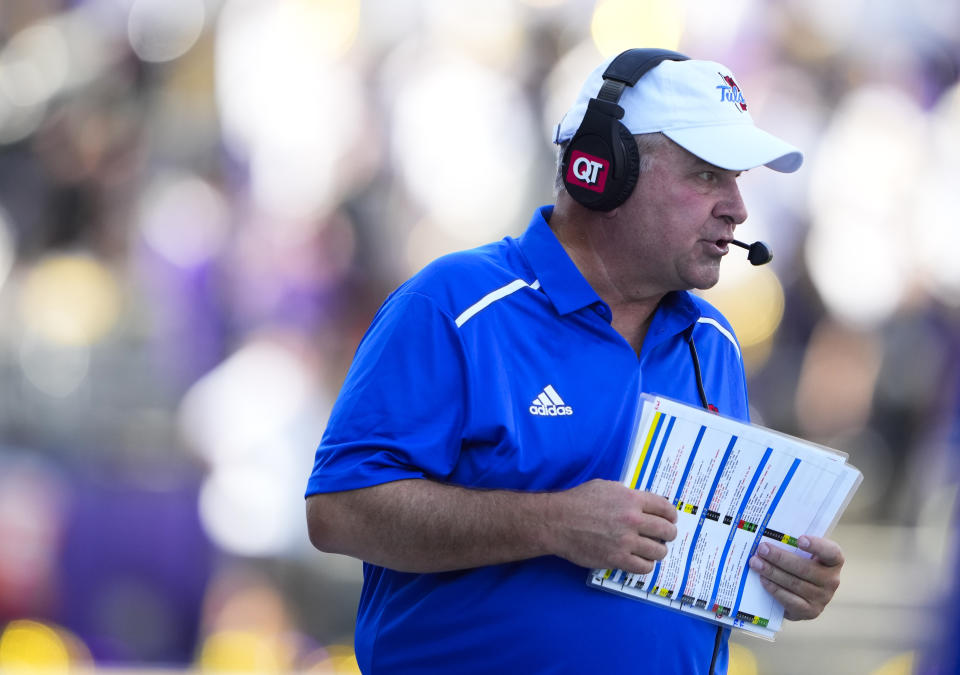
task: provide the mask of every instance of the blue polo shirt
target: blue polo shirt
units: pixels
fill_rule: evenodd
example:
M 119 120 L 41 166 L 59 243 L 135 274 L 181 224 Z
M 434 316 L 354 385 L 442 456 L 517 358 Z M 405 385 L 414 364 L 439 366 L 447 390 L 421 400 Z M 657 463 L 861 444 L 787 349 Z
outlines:
M 692 326 L 708 399 L 722 414 L 747 420 L 748 406 L 740 350 L 727 321 L 703 299 L 685 292 L 668 293 L 655 312 L 639 357 L 610 324 L 611 312 L 575 266 L 547 224 L 553 207 L 542 207 L 523 235 L 438 259 L 397 289 L 382 305 L 358 349 L 318 449 L 306 494 L 350 490 L 402 479 L 427 479 L 470 487 L 537 491 L 566 489 L 595 478 L 619 480 L 641 392 L 654 393 L 700 405 L 686 332 Z M 716 626 L 682 614 L 586 587 L 588 570 L 556 557 L 545 556 L 517 562 L 445 573 L 407 574 L 366 563 L 355 638 L 358 662 L 364 674 L 583 673 L 708 673 Z M 726 671 L 727 650 L 725 634 L 716 672 Z

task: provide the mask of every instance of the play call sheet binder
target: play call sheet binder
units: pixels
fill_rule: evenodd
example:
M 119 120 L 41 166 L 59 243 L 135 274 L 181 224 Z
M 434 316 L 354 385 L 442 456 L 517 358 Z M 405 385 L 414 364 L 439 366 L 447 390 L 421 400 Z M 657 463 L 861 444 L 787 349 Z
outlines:
M 773 640 L 782 625 L 783 607 L 761 584 L 758 575 L 748 567 L 748 561 L 762 542 L 807 555 L 796 546 L 802 534 L 828 535 L 862 481 L 862 474 L 839 452 L 752 424 L 740 422 L 691 406 L 646 394 L 641 397 L 638 420 L 621 481 L 633 489 L 648 491 L 668 498 L 678 510 L 677 537 L 667 545 L 668 555 L 648 574 L 633 574 L 611 569 L 592 570 L 586 581 L 591 587 L 650 602 Z

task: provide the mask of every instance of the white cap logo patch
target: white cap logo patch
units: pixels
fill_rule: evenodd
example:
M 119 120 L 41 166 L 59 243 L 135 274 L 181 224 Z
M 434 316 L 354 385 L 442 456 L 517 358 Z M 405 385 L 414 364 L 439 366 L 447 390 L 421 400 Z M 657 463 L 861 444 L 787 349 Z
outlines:
M 738 85 L 730 75 L 725 75 L 718 73 L 726 84 L 716 86 L 720 91 L 720 100 L 734 103 L 737 109 L 742 112 L 747 112 L 747 105 Z

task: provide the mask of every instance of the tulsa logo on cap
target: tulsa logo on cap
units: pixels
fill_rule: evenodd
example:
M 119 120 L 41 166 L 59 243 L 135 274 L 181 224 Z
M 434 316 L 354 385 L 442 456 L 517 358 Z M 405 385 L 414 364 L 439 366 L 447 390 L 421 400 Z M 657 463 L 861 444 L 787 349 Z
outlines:
M 567 182 L 595 192 L 603 192 L 610 163 L 604 159 L 574 149 L 571 155 L 566 177 Z
M 726 84 L 716 86 L 720 91 L 720 100 L 732 102 L 741 112 L 747 111 L 747 105 L 739 87 L 731 75 L 725 75 L 718 73 Z

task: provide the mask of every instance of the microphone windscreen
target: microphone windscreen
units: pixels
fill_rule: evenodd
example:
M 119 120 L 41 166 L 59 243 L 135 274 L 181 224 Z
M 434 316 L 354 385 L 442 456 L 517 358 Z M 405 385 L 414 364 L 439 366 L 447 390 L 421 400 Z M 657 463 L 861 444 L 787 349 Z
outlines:
M 771 249 L 763 241 L 756 241 L 750 245 L 748 253 L 748 260 L 752 265 L 757 266 L 769 263 L 774 258 Z

